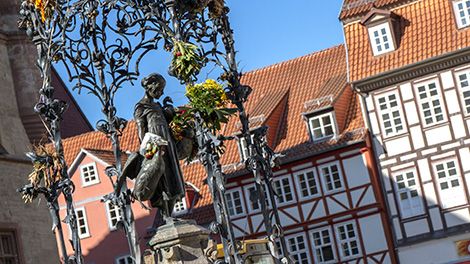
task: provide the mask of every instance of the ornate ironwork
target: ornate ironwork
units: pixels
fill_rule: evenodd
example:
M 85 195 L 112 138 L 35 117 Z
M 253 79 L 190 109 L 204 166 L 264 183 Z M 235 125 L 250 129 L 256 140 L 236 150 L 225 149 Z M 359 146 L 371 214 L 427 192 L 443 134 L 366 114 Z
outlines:
M 74 186 L 67 172 L 67 166 L 65 162 L 60 127 L 62 116 L 67 107 L 66 103 L 54 98 L 54 88 L 51 84 L 51 63 L 60 56 L 60 52 L 63 46 L 63 38 L 65 30 L 64 25 L 67 25 L 67 18 L 60 11 L 60 5 L 64 3 L 58 0 L 54 6 L 36 6 L 29 1 L 23 1 L 21 5 L 19 21 L 19 27 L 25 30 L 27 35 L 31 38 L 37 49 L 38 55 L 37 64 L 40 71 L 43 82 L 39 91 L 40 96 L 39 101 L 34 108 L 43 121 L 57 157 L 57 162 L 45 162 L 45 167 L 53 167 L 54 173 L 60 179 L 47 187 L 36 186 L 29 184 L 18 190 L 25 195 L 33 198 L 40 194 L 45 196 L 52 220 L 53 224 L 52 230 L 57 233 L 62 254 L 65 263 L 83 263 L 80 243 L 75 212 L 72 195 Z M 59 219 L 59 211 L 58 198 L 61 193 L 63 194 L 66 202 L 66 217 L 64 221 L 70 228 L 72 246 L 75 252 L 73 256 L 69 256 L 66 249 L 62 225 Z M 40 162 L 38 159 L 53 159 L 49 156 L 40 157 L 30 152 L 29 156 L 33 163 Z M 58 11 L 56 16 L 51 14 L 54 9 Z
M 227 82 L 226 94 L 237 109 L 242 126 L 241 135 L 248 143 L 249 155 L 245 165 L 254 175 L 257 194 L 267 234 L 273 245 L 273 254 L 279 262 L 290 262 L 289 258 L 277 256 L 277 240 L 284 254 L 288 251 L 283 235 L 275 199 L 276 194 L 272 185 L 272 169 L 278 157 L 268 146 L 265 140 L 266 128 L 250 131 L 249 120 L 244 105 L 252 89 L 240 83 L 241 74 L 237 67 L 233 35 L 228 18 L 229 10 L 222 0 L 56 0 L 53 5 L 36 7 L 28 0 L 23 1 L 21 15 L 21 24 L 38 48 L 38 62 L 44 82 L 40 91 L 41 99 L 36 108 L 48 125 L 51 139 L 65 169 L 59 126 L 65 104 L 53 98 L 53 89 L 50 85 L 50 70 L 52 62 L 61 62 L 65 65 L 71 81 L 75 83 L 79 92 L 85 91 L 95 96 L 99 101 L 105 118 L 97 123 L 97 129 L 106 134 L 111 141 L 115 158 L 115 166 L 106 170 L 110 178 L 116 176 L 117 180 L 112 182 L 115 191 L 102 199 L 119 207 L 123 216 L 122 222 L 128 241 L 131 255 L 137 264 L 141 262 L 141 258 L 131 205 L 133 200 L 126 184 L 126 177 L 122 173 L 120 137 L 127 123 L 125 119 L 118 117 L 114 99 L 117 92 L 126 84 L 132 85 L 139 77 L 139 65 L 145 55 L 160 48 L 174 52 L 180 42 L 197 45 L 194 54 L 196 67 L 185 76 L 179 75 L 173 62 L 168 71 L 183 83 L 190 84 L 196 81 L 201 68 L 211 63 L 223 70 L 220 79 Z M 232 138 L 214 134 L 201 123 L 200 116 L 195 115 L 195 119 L 200 158 L 208 175 L 208 182 L 214 202 L 216 219 L 211 229 L 222 237 L 226 263 L 243 263 L 243 259 L 238 252 L 238 244 L 233 232 L 225 194 L 226 175 L 221 170 L 219 148 L 224 141 Z M 73 184 L 64 168 L 61 183 L 48 190 L 37 190 L 26 186 L 22 191 L 26 193 L 42 193 L 46 196 L 51 213 L 58 230 L 62 233 L 58 216 L 57 197 L 61 191 L 67 200 L 67 222 L 71 227 L 76 262 L 81 264 L 81 254 L 72 201 Z M 63 256 L 67 259 L 62 234 L 61 241 Z M 264 194 L 269 193 L 271 210 Z M 275 217 L 273 224 L 271 214 Z

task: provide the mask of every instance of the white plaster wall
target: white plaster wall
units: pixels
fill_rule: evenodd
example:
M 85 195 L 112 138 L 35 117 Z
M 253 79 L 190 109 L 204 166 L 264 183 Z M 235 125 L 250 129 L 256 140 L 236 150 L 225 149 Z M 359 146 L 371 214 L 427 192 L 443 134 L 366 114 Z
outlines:
M 353 206 L 356 206 L 354 205 L 358 204 L 360 198 L 366 188 L 367 187 L 362 187 L 364 188 L 357 189 L 350 192 Z
M 470 119 L 468 119 L 467 121 L 466 119 L 466 124 L 468 129 L 470 130 Z
M 329 197 L 327 198 L 326 199 L 327 203 L 330 214 L 333 214 L 345 211 L 346 209 L 335 201 Z M 347 197 L 345 193 L 340 194 L 334 195 L 334 198 L 346 206 L 348 206 Z
M 296 222 L 282 211 L 283 210 L 279 210 L 279 216 L 281 221 L 281 225 L 283 226 L 287 226 L 291 225 L 296 224 Z
M 465 137 L 466 135 L 465 125 L 462 118 L 462 115 L 458 114 L 459 115 L 451 116 L 451 118 L 450 118 L 454 134 L 455 138 L 457 139 Z
M 402 247 L 398 248 L 398 254 L 400 263 L 405 264 L 438 264 L 447 263 L 458 260 L 460 258 L 457 254 L 457 251 L 454 243 L 459 240 L 470 239 L 470 234 L 463 234 L 465 235 L 456 236 L 435 240 L 425 243 L 421 243 L 417 244 L 407 247 Z
M 396 208 L 394 195 L 391 193 L 389 194 L 387 194 L 388 204 L 390 212 L 391 215 L 395 215 L 399 214 L 398 210 L 400 209 Z
M 423 182 L 432 180 L 432 178 L 429 166 L 428 161 L 427 159 L 420 159 L 422 160 L 418 160 L 418 167 L 421 178 L 422 183 Z
M 454 87 L 454 83 L 452 73 L 451 71 L 448 71 L 441 74 L 441 78 L 444 90 L 445 89 Z
M 387 249 L 387 244 L 385 236 L 385 232 L 383 228 L 383 224 L 379 214 L 375 214 L 370 216 L 359 219 L 359 223 L 365 248 L 367 255 L 375 252 L 382 251 Z
M 249 230 L 249 228 L 247 218 L 243 218 L 238 220 L 232 221 L 233 224 L 238 227 L 242 230 L 246 231 L 245 232 L 241 232 L 238 228 L 233 228 L 234 232 L 234 235 L 237 237 L 242 237 L 248 234 Z
M 388 141 L 385 144 L 385 146 L 388 156 L 393 156 L 411 151 L 411 147 L 409 139 L 407 136 L 403 137 Z
M 446 222 L 448 227 L 456 226 L 457 225 L 470 223 L 470 214 L 467 208 L 459 210 L 450 212 L 445 214 L 445 216 Z
M 382 263 L 383 264 L 391 264 L 392 263 L 390 257 L 388 253 L 385 257 L 385 258 Z
M 383 183 L 385 188 L 385 192 L 386 190 L 387 192 L 392 190 L 392 187 L 390 181 L 390 177 L 388 173 L 388 170 L 384 169 L 382 171 L 381 169 L 382 181 Z
M 407 237 L 410 237 L 426 233 L 430 231 L 428 225 L 427 220 L 425 219 L 422 219 L 410 222 L 404 223 L 404 227 Z
M 445 191 L 440 190 L 439 193 L 440 198 L 442 207 L 444 208 L 448 208 L 465 204 L 467 203 L 464 190 L 462 181 L 460 179 L 460 186 L 445 190 Z
M 443 228 L 442 217 L 441 219 L 440 209 L 438 208 L 433 208 L 429 210 L 430 215 L 433 228 L 435 231 L 440 230 Z
M 428 143 L 428 145 L 433 145 L 452 140 L 450 129 L 448 125 L 444 125 L 444 126 L 431 129 L 425 131 L 426 138 Z
M 399 218 L 393 218 L 393 226 L 395 233 L 397 239 L 399 240 L 403 238 L 403 236 L 400 226 Z
M 435 191 L 433 182 L 429 182 L 423 185 L 424 188 L 423 192 L 423 197 L 427 202 L 429 207 L 430 206 L 437 205 L 439 204 L 437 198 Z
M 349 188 L 353 188 L 362 185 L 370 183 L 370 179 L 368 169 L 367 171 L 366 163 L 365 159 L 363 155 L 359 155 L 343 160 L 343 164 L 345 173 L 345 177 L 347 180 Z
M 470 161 L 470 151 L 468 147 L 467 148 L 463 148 L 459 150 L 460 159 L 463 161 Z M 470 162 L 462 162 L 463 171 L 466 172 L 470 171 Z
M 316 202 L 311 202 L 307 203 L 303 203 L 301 206 L 303 214 L 304 219 L 308 220 L 307 218 Z M 319 201 L 319 203 L 322 203 L 322 201 Z
M 448 106 L 448 113 L 450 114 L 459 113 L 461 112 L 459 104 L 459 99 L 457 94 L 455 90 L 450 90 L 445 92 L 445 96 L 444 97 L 446 101 L 446 105 Z
M 414 97 L 412 89 L 411 83 L 407 83 L 400 86 L 400 90 L 403 100 L 405 101 L 413 99 Z
M 368 188 L 364 196 L 359 205 L 360 206 L 365 206 L 370 204 L 374 204 L 376 201 L 372 187 Z
M 300 214 L 297 206 L 293 207 L 291 207 L 284 209 L 282 209 L 298 222 L 302 221 L 301 220 L 300 217 Z
M 257 214 L 257 215 L 252 216 L 251 219 L 253 231 L 256 232 L 257 228 L 261 225 L 262 225 L 263 220 L 263 216 L 261 214 Z
M 373 113 L 369 115 L 370 117 L 370 121 L 372 134 L 381 136 L 381 133 L 377 117 L 374 113 Z
M 320 201 L 312 215 L 312 219 L 318 219 L 326 216 L 326 214 L 324 206 L 324 202 L 322 201 Z
M 365 99 L 367 107 L 367 108 L 369 111 L 373 111 L 375 108 L 373 102 L 373 96 L 369 95 L 367 95 Z
M 411 125 L 419 124 L 419 118 L 415 103 L 413 100 L 412 102 L 408 102 L 404 104 L 404 110 L 408 123 L 411 127 Z

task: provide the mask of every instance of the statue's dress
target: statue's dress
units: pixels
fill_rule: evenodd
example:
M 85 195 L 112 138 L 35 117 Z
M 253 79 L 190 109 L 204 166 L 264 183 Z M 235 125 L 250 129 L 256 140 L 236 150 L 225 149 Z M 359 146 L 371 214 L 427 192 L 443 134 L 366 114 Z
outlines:
M 173 203 L 183 197 L 185 193 L 183 175 L 179 163 L 176 146 L 171 133 L 168 123 L 172 118 L 171 114 L 162 107 L 160 103 L 156 102 L 148 102 L 143 99 L 136 104 L 134 114 L 134 119 L 136 120 L 139 131 L 139 136 L 149 132 L 160 136 L 168 142 L 168 146 L 167 146 L 163 156 L 163 161 L 165 165 L 165 169 L 163 174 L 159 179 L 156 191 L 151 199 L 152 206 L 161 208 L 163 200 L 163 192 L 165 192 L 169 199 L 171 204 L 171 208 L 173 207 Z M 140 131 L 142 129 L 146 129 L 144 131 Z

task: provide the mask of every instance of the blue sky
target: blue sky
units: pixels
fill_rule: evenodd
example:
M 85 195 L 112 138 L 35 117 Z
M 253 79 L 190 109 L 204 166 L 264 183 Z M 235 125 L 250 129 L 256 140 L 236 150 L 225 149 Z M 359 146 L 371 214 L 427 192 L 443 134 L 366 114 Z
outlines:
M 234 30 L 237 53 L 240 69 L 244 72 L 267 66 L 276 63 L 291 59 L 343 43 L 343 35 L 338 16 L 342 0 L 330 0 L 326 1 L 314 0 L 293 0 L 289 1 L 275 0 L 226 0 L 227 5 L 231 8 L 230 17 L 231 25 Z M 118 115 L 127 119 L 132 119 L 134 104 L 144 95 L 138 81 L 135 87 L 126 86 L 117 93 L 116 104 L 118 111 Z M 84 93 L 78 95 L 75 90 L 73 93 L 80 106 L 92 125 L 95 126 L 96 122 L 104 117 L 100 111 L 101 107 L 98 102 L 92 95 Z M 148 56 L 142 66 L 142 76 L 152 72 L 165 73 L 169 63 L 169 57 L 162 51 Z M 167 77 L 167 87 L 164 95 L 172 97 L 175 105 L 180 105 L 186 102 L 184 95 L 185 88 L 171 77 Z M 62 68 L 58 66 L 58 70 L 65 82 L 68 78 Z

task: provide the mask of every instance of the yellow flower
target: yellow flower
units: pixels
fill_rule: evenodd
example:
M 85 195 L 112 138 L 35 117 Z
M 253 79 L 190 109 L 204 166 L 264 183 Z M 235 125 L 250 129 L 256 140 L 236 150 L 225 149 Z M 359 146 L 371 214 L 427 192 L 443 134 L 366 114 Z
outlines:
M 34 0 L 34 4 L 36 9 L 40 12 L 42 22 L 43 22 L 48 18 L 49 18 L 52 12 L 53 6 L 52 0 Z

